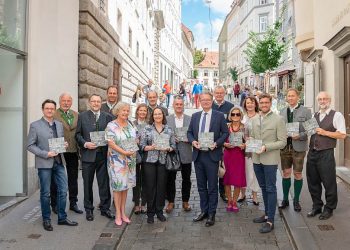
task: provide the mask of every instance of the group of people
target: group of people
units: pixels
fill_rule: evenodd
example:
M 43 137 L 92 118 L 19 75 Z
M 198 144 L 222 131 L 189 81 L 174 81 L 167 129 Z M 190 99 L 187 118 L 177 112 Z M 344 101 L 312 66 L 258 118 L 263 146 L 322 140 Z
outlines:
M 58 214 L 58 224 L 74 226 L 78 223 L 68 220 L 65 210 L 67 187 L 67 179 L 64 168 L 64 160 L 67 168 L 70 209 L 78 213 L 82 213 L 77 204 L 77 186 L 78 148 L 80 153 L 84 186 L 84 207 L 87 221 L 94 220 L 94 212 L 92 185 L 95 173 L 98 181 L 100 201 L 98 206 L 102 215 L 115 220 L 117 226 L 131 222 L 125 213 L 125 207 L 128 189 L 133 187 L 134 214 L 147 213 L 147 223 L 153 224 L 155 215 L 161 222 L 166 221 L 163 211 L 170 214 L 175 206 L 175 189 L 176 171 L 167 170 L 167 159 L 170 153 L 175 151 L 179 155 L 182 179 L 182 207 L 184 211 L 191 211 L 190 199 L 192 162 L 195 170 L 201 211 L 192 221 L 197 222 L 206 220 L 205 227 L 214 225 L 219 195 L 227 203 L 226 210 L 230 212 L 239 212 L 238 203 L 246 200 L 246 189 L 251 190 L 254 205 L 259 205 L 257 193 L 261 189 L 265 208 L 264 215 L 253 220 L 254 223 L 262 223 L 261 234 L 273 231 L 277 199 L 276 176 L 279 162 L 281 162 L 283 173 L 283 191 L 284 197 L 280 208 L 284 210 L 289 204 L 289 192 L 293 167 L 295 193 L 293 203 L 295 212 L 301 210 L 299 199 L 303 182 L 302 177 L 303 161 L 310 141 L 307 159 L 307 174 L 309 190 L 313 201 L 313 207 L 307 216 L 312 217 L 318 214 L 320 219 L 328 219 L 336 207 L 337 201 L 337 191 L 334 154 L 337 139 L 344 139 L 346 135 L 344 116 L 330 108 L 331 98 L 326 92 L 319 92 L 318 99 L 320 111 L 314 114 L 319 126 L 310 139 L 302 123 L 312 118 L 311 111 L 299 104 L 299 92 L 295 89 L 289 89 L 287 93 L 288 107 L 279 115 L 271 111 L 272 101 L 271 95 L 264 93 L 260 94 L 258 99 L 254 96 L 246 96 L 241 108 L 224 99 L 226 92 L 224 86 L 217 86 L 213 92 L 204 91 L 197 96 L 199 104 L 203 109 L 190 116 L 184 114 L 185 101 L 182 95 L 173 96 L 174 114 L 169 115 L 167 108 L 158 104 L 158 92 L 151 89 L 147 90 L 147 104 L 143 103 L 137 105 L 134 121 L 130 121 L 131 104 L 124 102 L 117 102 L 118 90 L 116 86 L 110 86 L 107 91 L 107 102 L 102 105 L 102 97 L 96 94 L 91 95 L 89 99 L 90 109 L 79 114 L 70 109 L 73 98 L 67 94 L 60 95 L 60 106 L 57 110 L 54 100 L 45 100 L 42 105 L 43 118 L 31 124 L 28 139 L 28 150 L 34 154 L 40 182 L 40 197 L 44 229 L 52 231 L 50 215 L 50 203 Z M 48 140 L 65 136 L 66 153 L 58 154 L 49 150 Z M 107 145 L 99 146 L 91 141 L 90 132 L 105 131 Z M 287 136 L 286 123 L 299 122 L 299 132 L 295 135 Z M 213 136 L 213 143 L 207 147 L 201 146 L 201 135 L 210 131 Z M 246 152 L 247 142 L 253 139 L 261 141 L 261 147 L 253 152 Z M 137 150 L 128 150 L 123 147 L 123 141 L 132 139 L 137 142 Z M 167 148 L 157 148 L 156 141 L 160 136 L 169 140 Z M 176 131 L 180 128 L 187 128 L 186 139 L 180 139 Z M 326 188 L 326 203 L 323 207 L 321 183 Z M 116 215 L 110 211 L 111 198 L 112 189 Z M 218 175 L 219 168 L 226 168 L 222 179 Z M 231 137 L 239 138 L 239 144 L 234 144 Z M 49 198 L 56 196 L 56 202 Z

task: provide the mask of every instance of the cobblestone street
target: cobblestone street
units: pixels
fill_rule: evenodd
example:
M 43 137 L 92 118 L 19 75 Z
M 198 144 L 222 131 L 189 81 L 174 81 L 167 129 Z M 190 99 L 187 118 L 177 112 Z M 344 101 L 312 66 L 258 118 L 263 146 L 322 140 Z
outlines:
M 191 212 L 185 212 L 182 210 L 181 191 L 181 174 L 178 172 L 177 181 L 177 191 L 175 204 L 175 208 L 172 213 L 168 215 L 167 222 L 163 223 L 156 219 L 153 225 L 147 224 L 147 215 L 132 215 L 132 224 L 127 227 L 117 248 L 118 250 L 155 249 L 292 249 L 286 230 L 280 216 L 276 213 L 275 230 L 271 233 L 262 235 L 258 231 L 260 225 L 252 223 L 252 219 L 261 215 L 262 204 L 259 208 L 253 205 L 249 198 L 246 202 L 242 204 L 239 213 L 226 213 L 225 205 L 220 198 L 217 212 L 215 225 L 209 228 L 204 226 L 205 222 L 192 222 L 193 217 L 200 212 L 199 200 L 194 171 L 192 172 L 192 187 L 190 203 L 193 208 Z

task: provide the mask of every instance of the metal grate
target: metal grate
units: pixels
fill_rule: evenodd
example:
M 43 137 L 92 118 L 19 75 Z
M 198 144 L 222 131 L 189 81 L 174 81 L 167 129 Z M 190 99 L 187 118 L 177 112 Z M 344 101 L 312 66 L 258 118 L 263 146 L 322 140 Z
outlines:
M 30 236 L 29 234 L 27 238 L 32 239 L 37 239 L 41 237 L 41 234 L 30 234 Z
M 324 224 L 326 225 L 318 225 L 319 230 L 322 231 L 331 231 L 336 229 L 331 225 L 328 225 Z
M 112 238 L 112 233 L 101 233 L 100 236 L 100 238 Z

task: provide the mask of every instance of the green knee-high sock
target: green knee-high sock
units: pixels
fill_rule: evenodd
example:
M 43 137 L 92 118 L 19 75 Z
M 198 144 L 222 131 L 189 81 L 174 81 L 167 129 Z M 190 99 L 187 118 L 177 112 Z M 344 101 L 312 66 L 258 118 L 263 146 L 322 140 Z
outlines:
M 283 200 L 288 200 L 290 187 L 291 187 L 291 178 L 284 178 L 282 179 L 283 195 Z
M 294 201 L 299 202 L 300 194 L 302 189 L 303 183 L 303 179 L 299 180 L 294 180 Z

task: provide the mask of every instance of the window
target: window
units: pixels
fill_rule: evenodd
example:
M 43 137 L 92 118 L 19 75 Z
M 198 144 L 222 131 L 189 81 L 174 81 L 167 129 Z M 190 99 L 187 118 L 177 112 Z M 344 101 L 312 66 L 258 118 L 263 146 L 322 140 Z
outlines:
M 208 70 L 204 70 L 204 76 L 208 77 Z
M 122 15 L 120 10 L 118 8 L 117 23 L 117 31 L 120 36 L 122 36 Z
M 262 15 L 260 16 L 259 17 L 259 31 L 260 33 L 265 32 L 266 32 L 267 28 L 268 16 L 266 15 Z
M 137 40 L 136 45 L 136 55 L 138 59 L 139 57 L 139 43 Z
M 106 13 L 106 1 L 104 0 L 99 0 L 99 8 L 102 12 Z
M 145 59 L 144 50 L 142 53 L 142 63 L 144 66 L 145 62 Z
M 217 77 L 218 76 L 218 72 L 216 71 L 214 71 L 214 77 Z
M 268 3 L 268 0 L 260 0 L 260 5 L 263 5 Z
M 130 27 L 129 28 L 129 39 L 128 43 L 130 48 L 132 48 L 132 31 Z

